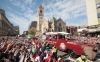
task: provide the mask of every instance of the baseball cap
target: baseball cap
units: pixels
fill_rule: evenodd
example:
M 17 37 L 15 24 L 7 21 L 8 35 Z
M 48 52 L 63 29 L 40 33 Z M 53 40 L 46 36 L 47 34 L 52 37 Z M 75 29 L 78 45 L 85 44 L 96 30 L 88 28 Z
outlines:
M 88 55 L 83 52 L 81 55 L 88 56 Z

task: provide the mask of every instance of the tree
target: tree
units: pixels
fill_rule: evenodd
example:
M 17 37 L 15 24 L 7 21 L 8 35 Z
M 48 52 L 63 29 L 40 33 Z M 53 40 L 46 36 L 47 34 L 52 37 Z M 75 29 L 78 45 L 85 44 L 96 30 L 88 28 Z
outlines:
M 32 27 L 28 32 L 28 34 L 35 35 L 37 31 L 37 29 Z

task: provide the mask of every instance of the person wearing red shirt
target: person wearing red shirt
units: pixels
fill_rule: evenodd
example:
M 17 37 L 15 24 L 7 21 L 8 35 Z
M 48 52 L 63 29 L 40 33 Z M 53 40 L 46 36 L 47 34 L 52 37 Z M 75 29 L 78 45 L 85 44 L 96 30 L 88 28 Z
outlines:
M 59 39 L 59 36 L 57 34 L 57 39 Z
M 52 60 L 53 56 L 53 50 L 45 61 L 46 62 L 50 62 Z

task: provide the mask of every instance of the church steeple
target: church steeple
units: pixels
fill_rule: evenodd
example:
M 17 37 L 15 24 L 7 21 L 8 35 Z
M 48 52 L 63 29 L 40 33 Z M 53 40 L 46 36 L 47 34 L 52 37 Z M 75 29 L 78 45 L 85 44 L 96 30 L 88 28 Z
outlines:
M 55 16 L 53 14 L 52 19 L 55 20 L 56 20 Z

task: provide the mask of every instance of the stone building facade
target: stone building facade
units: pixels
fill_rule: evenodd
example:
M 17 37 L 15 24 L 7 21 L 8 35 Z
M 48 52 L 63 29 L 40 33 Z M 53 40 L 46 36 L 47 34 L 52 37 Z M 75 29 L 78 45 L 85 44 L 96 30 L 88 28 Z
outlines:
M 87 14 L 88 24 L 89 26 L 93 25 L 97 25 L 100 24 L 100 0 L 86 0 L 86 4 Z
M 80 27 L 74 26 L 66 26 L 66 31 L 67 33 L 71 33 L 73 35 L 77 35 L 78 34 L 77 29 L 81 27 L 79 26 Z
M 17 34 L 15 34 L 16 30 L 15 31 L 14 27 L 9 21 L 6 17 L 5 15 L 5 11 L 2 9 L 0 9 L 0 36 L 15 35 Z M 18 32 L 19 32 L 19 31 L 18 30 Z
M 44 18 L 44 9 L 42 5 L 41 5 L 38 7 L 38 15 L 37 15 L 38 18 L 37 21 L 33 21 L 33 22 L 32 21 L 30 26 L 29 29 L 33 27 L 37 28 L 37 31 L 38 31 L 38 35 L 39 33 L 44 33 L 48 31 L 54 31 L 54 32 L 66 32 L 66 23 L 61 18 L 57 19 L 54 16 L 52 17 L 53 18 L 47 21 L 47 20 L 45 20 L 45 18 Z M 36 24 L 36 23 L 38 23 Z M 37 26 L 36 26 L 37 25 Z
M 19 26 L 13 26 L 14 28 L 14 35 L 19 35 L 20 33 L 19 34 L 20 29 L 19 31 Z
M 49 21 L 49 29 L 50 31 L 59 32 L 66 32 L 66 24 L 61 18 L 57 19 L 54 17 Z
M 37 31 L 39 31 L 39 33 L 43 33 L 47 31 L 46 30 L 48 29 L 48 20 L 47 22 L 44 18 L 44 9 L 42 5 L 41 4 L 38 8 L 38 14 L 37 27 Z
M 30 30 L 32 27 L 34 28 L 37 28 L 37 21 L 32 21 L 29 27 Z

